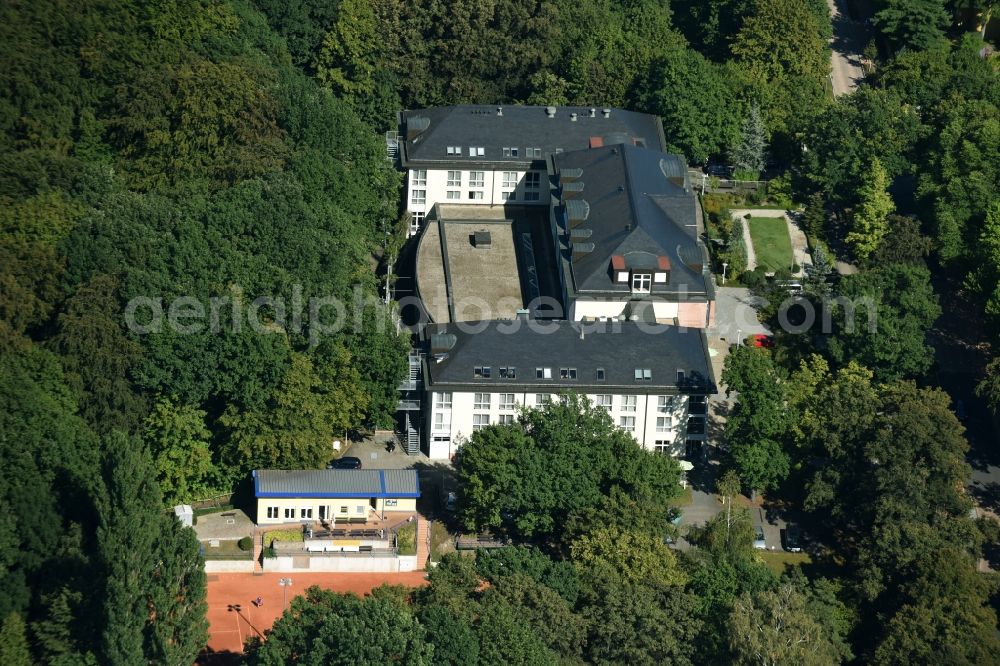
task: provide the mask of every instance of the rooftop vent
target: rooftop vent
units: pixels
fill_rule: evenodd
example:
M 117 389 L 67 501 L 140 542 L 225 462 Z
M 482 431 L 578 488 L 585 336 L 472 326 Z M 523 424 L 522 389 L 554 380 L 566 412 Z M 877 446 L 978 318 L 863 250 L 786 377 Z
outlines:
M 430 120 L 428 117 L 420 116 L 415 116 L 407 119 L 406 124 L 406 140 L 411 141 L 418 137 L 422 133 L 428 129 L 430 124 Z
M 593 118 L 596 117 L 596 109 L 594 108 L 590 108 L 589 113 L 589 117 Z
M 473 246 L 479 249 L 490 249 L 492 244 L 491 237 L 491 232 L 484 230 L 480 230 L 473 233 Z
M 457 343 L 457 335 L 446 333 L 437 333 L 430 336 L 431 351 L 436 355 L 440 355 L 444 352 L 450 351 Z
M 580 168 L 568 168 L 566 169 L 562 169 L 559 173 L 560 181 L 564 183 L 575 181 L 582 177 L 584 171 Z
M 578 114 L 575 112 L 574 112 L 570 114 L 570 118 L 572 122 L 576 122 L 577 120 Z
M 590 206 L 586 200 L 580 199 L 574 199 L 565 202 L 565 208 L 568 221 L 571 227 L 577 226 L 589 218 Z
M 498 106 L 496 110 L 497 114 L 497 116 L 502 116 L 503 114 L 502 107 L 500 106 Z
M 554 106 L 547 106 L 545 110 L 548 118 L 554 118 L 556 115 L 557 108 Z
M 696 272 L 701 272 L 704 261 L 701 250 L 695 245 L 683 245 L 678 248 L 678 254 L 684 265 Z
M 611 113 L 611 109 L 609 108 L 603 108 L 602 110 L 602 114 L 604 118 L 610 118 Z
M 595 248 L 595 244 L 591 242 L 584 243 L 573 243 L 573 259 L 575 260 L 580 258 L 593 252 Z

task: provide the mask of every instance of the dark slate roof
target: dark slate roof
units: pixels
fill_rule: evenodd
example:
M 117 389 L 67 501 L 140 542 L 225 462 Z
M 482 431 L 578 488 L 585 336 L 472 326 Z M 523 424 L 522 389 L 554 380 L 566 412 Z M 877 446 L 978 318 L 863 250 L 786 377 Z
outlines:
M 386 470 L 376 469 L 334 470 L 257 470 L 253 471 L 255 496 L 259 498 L 415 498 L 420 496 L 418 476 L 416 470 Z
M 507 386 L 513 390 L 556 392 L 662 394 L 667 393 L 710 394 L 716 391 L 704 329 L 634 322 L 598 322 L 544 321 L 519 319 L 514 321 L 466 323 L 459 325 L 430 325 L 423 331 L 427 385 L 431 390 L 500 391 Z M 559 378 L 561 368 L 576 368 L 577 380 Z M 516 379 L 501 378 L 500 367 L 516 367 Z M 536 379 L 536 368 L 552 368 L 552 379 Z M 484 366 L 491 367 L 490 378 L 476 378 L 474 368 Z M 635 380 L 635 369 L 650 369 L 651 379 Z M 435 346 L 430 345 L 431 336 L 449 333 L 453 338 L 435 338 Z M 597 368 L 604 368 L 605 381 L 597 381 Z M 678 382 L 678 370 L 684 371 L 684 381 Z
M 465 166 L 508 164 L 512 167 L 528 168 L 534 165 L 543 168 L 545 159 L 558 151 L 572 151 L 590 147 L 593 138 L 605 145 L 626 142 L 630 144 L 638 142 L 654 149 L 663 149 L 665 145 L 661 121 L 658 116 L 608 108 L 609 116 L 604 118 L 604 108 L 594 108 L 594 117 L 590 117 L 591 107 L 556 107 L 555 116 L 550 119 L 544 106 L 501 106 L 503 115 L 497 115 L 498 105 L 461 105 L 404 111 L 399 114 L 403 167 L 425 166 L 442 168 L 444 164 L 457 164 Z M 483 157 L 470 157 L 467 150 L 471 146 L 485 148 Z M 517 157 L 503 155 L 503 147 L 517 147 L 520 151 Z M 525 151 L 528 147 L 542 149 L 539 157 L 528 156 Z M 448 146 L 461 147 L 461 155 L 447 155 Z M 571 120 L 571 113 L 577 113 L 577 121 Z
M 571 263 L 572 286 L 576 292 L 629 293 L 630 285 L 616 284 L 609 269 L 612 256 L 623 256 L 626 268 L 654 269 L 658 257 L 666 256 L 671 264 L 668 284 L 652 284 L 652 294 L 680 295 L 681 300 L 705 298 L 709 278 L 703 267 L 707 265 L 707 254 L 697 235 L 696 198 L 687 179 L 687 167 L 680 156 L 628 145 L 619 145 L 588 149 L 555 155 L 552 162 L 555 173 L 571 172 L 575 183 L 585 183 L 583 191 L 566 193 L 561 205 L 571 208 L 584 200 L 589 206 L 589 213 L 583 223 L 571 227 L 573 231 L 592 230 L 587 240 L 595 245 L 594 251 L 573 257 L 567 246 L 564 253 Z

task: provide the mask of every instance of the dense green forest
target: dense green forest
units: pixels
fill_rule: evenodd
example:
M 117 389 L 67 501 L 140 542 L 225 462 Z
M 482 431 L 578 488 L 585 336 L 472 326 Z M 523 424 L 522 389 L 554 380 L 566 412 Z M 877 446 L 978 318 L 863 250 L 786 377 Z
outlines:
M 964 517 L 965 442 L 945 396 L 933 388 L 934 360 L 925 336 L 945 304 L 967 303 L 976 344 L 1000 344 L 1000 69 L 975 30 L 989 3 L 930 0 L 877 0 L 872 70 L 858 91 L 833 101 L 828 84 L 830 19 L 820 0 L 552 0 L 247 0 L 36 2 L 13 0 L 0 6 L 0 447 L 5 472 L 0 478 L 0 647 L 6 663 L 86 664 L 189 663 L 204 642 L 204 579 L 193 535 L 161 510 L 171 504 L 228 492 L 254 467 L 322 465 L 331 438 L 355 427 L 389 425 L 408 344 L 378 300 L 374 267 L 398 239 L 400 177 L 386 160 L 381 137 L 399 108 L 468 102 L 618 105 L 661 115 L 669 145 L 695 164 L 736 154 L 751 134 L 766 138 L 772 169 L 805 209 L 812 242 L 863 269 L 846 280 L 820 273 L 807 293 L 872 294 L 884 308 L 887 336 L 853 331 L 782 337 L 776 352 L 735 355 L 726 379 L 748 396 L 730 425 L 731 465 L 743 484 L 788 494 L 841 537 L 832 575 L 780 579 L 756 564 L 729 520 L 708 526 L 692 559 L 648 543 L 651 562 L 621 563 L 606 542 L 638 536 L 592 532 L 578 516 L 579 545 L 545 541 L 562 519 L 524 500 L 511 534 L 541 543 L 542 551 L 513 551 L 507 575 L 485 558 L 443 564 L 419 599 L 400 605 L 401 594 L 362 602 L 316 596 L 297 602 L 322 625 L 331 609 L 390 626 L 402 661 L 427 662 L 431 644 L 452 663 L 580 661 L 705 663 L 712 659 L 753 662 L 754 646 L 735 641 L 791 616 L 822 646 L 814 664 L 858 658 L 877 663 L 986 663 L 998 650 L 987 582 L 970 569 L 987 533 Z M 167 304 L 184 297 L 188 313 L 220 304 L 218 330 L 126 326 L 127 306 L 137 298 Z M 321 316 L 302 326 L 270 300 L 361 299 L 353 325 L 332 333 Z M 600 502 L 638 502 L 642 481 L 618 469 L 613 484 L 593 488 L 590 521 L 613 512 Z M 310 638 L 286 621 L 252 658 L 283 664 L 282 642 Z M 979 393 L 1000 411 L 1000 358 L 986 365 Z M 505 526 L 462 492 L 469 526 Z M 469 465 L 466 485 L 486 477 L 497 492 L 516 478 Z M 256 331 L 240 315 L 255 307 L 264 326 Z

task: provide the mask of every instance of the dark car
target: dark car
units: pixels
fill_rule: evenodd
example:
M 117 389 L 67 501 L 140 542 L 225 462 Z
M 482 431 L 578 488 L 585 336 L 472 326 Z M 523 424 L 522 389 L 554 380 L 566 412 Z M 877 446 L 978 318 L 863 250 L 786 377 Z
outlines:
M 722 178 L 728 178 L 731 174 L 732 171 L 730 166 L 719 164 L 710 164 L 707 168 L 707 174 L 710 176 Z
M 346 456 L 331 462 L 327 467 L 329 469 L 362 469 L 362 464 L 360 458 L 351 456 Z
M 787 551 L 796 553 L 801 552 L 801 540 L 799 528 L 793 525 L 788 525 L 785 530 L 785 547 Z
M 763 530 L 761 526 L 754 526 L 753 531 L 754 535 L 753 548 L 766 551 L 767 547 Z

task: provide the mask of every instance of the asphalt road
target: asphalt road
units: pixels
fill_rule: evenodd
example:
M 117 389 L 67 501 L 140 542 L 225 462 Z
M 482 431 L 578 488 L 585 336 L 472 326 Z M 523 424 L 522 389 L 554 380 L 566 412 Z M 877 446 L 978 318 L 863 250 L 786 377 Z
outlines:
M 863 77 L 863 70 L 861 66 L 861 54 L 867 40 L 867 35 L 862 23 L 853 21 L 848 17 L 845 0 L 827 0 L 831 15 L 834 35 L 830 42 L 832 51 L 831 66 L 832 64 L 831 81 L 834 97 L 852 92 Z

